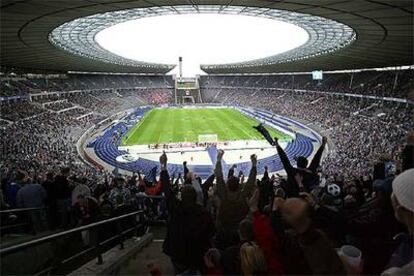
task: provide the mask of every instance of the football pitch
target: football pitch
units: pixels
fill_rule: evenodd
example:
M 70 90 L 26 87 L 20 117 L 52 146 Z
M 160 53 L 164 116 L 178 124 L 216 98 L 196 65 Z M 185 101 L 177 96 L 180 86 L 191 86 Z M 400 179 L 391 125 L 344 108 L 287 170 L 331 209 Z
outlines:
M 257 126 L 258 122 L 252 118 L 248 117 L 236 110 L 229 108 L 204 108 L 198 109 L 176 108 L 166 108 L 164 109 L 153 109 L 146 113 L 137 125 L 130 129 L 127 134 L 123 137 L 122 144 L 124 146 L 148 144 L 174 143 L 177 142 L 197 142 L 199 135 L 217 134 L 219 141 L 252 140 L 264 140 L 263 136 L 252 126 Z M 281 139 L 290 139 L 290 137 L 276 130 L 268 128 L 272 137 L 277 137 Z

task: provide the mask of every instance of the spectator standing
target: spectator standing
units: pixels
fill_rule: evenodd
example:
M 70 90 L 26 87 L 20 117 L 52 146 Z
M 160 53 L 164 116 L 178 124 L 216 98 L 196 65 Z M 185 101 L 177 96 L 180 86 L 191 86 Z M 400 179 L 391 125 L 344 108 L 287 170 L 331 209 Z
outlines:
M 177 199 L 172 190 L 169 175 L 167 169 L 167 157 L 165 153 L 160 157 L 161 171 L 161 178 L 162 184 L 166 198 L 169 215 L 167 227 L 167 234 L 164 242 L 163 249 L 164 253 L 170 257 L 176 274 L 189 273 L 202 273 L 205 269 L 203 258 L 210 246 L 210 240 L 214 233 L 215 228 L 213 221 L 208 213 L 201 205 L 197 204 L 197 194 L 194 188 L 190 185 L 186 185 L 182 188 L 181 195 L 181 200 Z
M 99 219 L 99 215 L 100 213 L 98 204 L 96 200 L 90 196 L 86 196 L 82 194 L 77 195 L 77 200 L 73 207 L 73 217 L 75 221 L 77 227 L 89 224 L 95 222 Z M 97 236 L 97 227 L 91 231 L 87 230 L 81 232 L 82 238 L 85 245 L 89 245 L 90 243 L 96 241 L 94 240 Z
M 346 275 L 345 269 L 330 241 L 325 234 L 313 226 L 309 206 L 304 199 L 296 198 L 290 198 L 285 201 L 280 198 L 275 198 L 273 205 L 274 210 L 273 219 L 284 218 L 272 224 L 278 226 L 277 232 L 281 242 L 281 253 L 283 269 L 286 274 L 292 274 L 335 275 Z M 293 230 L 284 230 L 279 227 L 285 223 Z M 276 215 L 277 211 L 281 211 L 281 217 Z
M 125 186 L 125 179 L 121 177 L 118 177 L 114 179 L 114 181 L 115 187 L 110 191 L 109 198 L 110 202 L 113 204 L 114 208 L 120 208 L 130 204 L 131 194 L 130 192 Z
M 247 183 L 242 186 L 239 182 L 239 178 L 232 176 L 227 180 L 227 185 L 224 180 L 221 162 L 224 154 L 224 150 L 219 150 L 217 156 L 217 160 L 215 169 L 215 173 L 217 181 L 217 194 L 220 201 L 217 217 L 217 230 L 226 232 L 231 231 L 237 231 L 240 221 L 247 215 L 249 208 L 246 202 L 246 198 L 250 197 L 254 189 L 256 180 L 257 170 L 257 159 L 256 155 L 251 155 L 251 169 Z
M 58 219 L 59 223 L 58 224 L 59 227 L 65 228 L 69 227 L 70 223 L 71 202 L 72 188 L 69 182 L 68 178 L 70 174 L 70 168 L 66 167 L 61 169 L 61 173 L 55 177 L 55 181 L 53 190 L 55 191 L 53 193 L 56 197 L 56 203 Z
M 55 181 L 55 177 L 53 172 L 49 172 L 46 174 L 46 178 L 42 185 L 46 192 L 47 197 L 46 200 L 47 211 L 49 224 L 49 227 L 53 229 L 58 225 L 57 204 L 56 200 L 57 200 L 56 196 Z
M 259 204 L 259 190 L 256 190 L 248 201 L 249 208 L 251 213 L 253 217 L 253 228 L 254 238 L 256 243 L 261 250 L 265 259 L 268 273 L 272 275 L 282 275 L 283 271 L 281 261 L 278 255 L 281 253 L 280 248 L 280 243 L 277 236 L 273 232 L 270 219 L 266 216 L 260 213 L 258 206 Z M 243 268 L 243 261 L 242 266 Z
M 79 182 L 81 183 L 77 183 L 72 192 L 72 197 L 71 195 L 72 202 L 72 206 L 76 204 L 78 201 L 78 196 L 81 195 L 85 196 L 86 197 L 90 197 L 91 195 L 91 190 L 85 183 Z
M 327 138 L 323 137 L 321 145 L 316 153 L 313 158 L 309 166 L 308 165 L 308 161 L 305 157 L 301 156 L 296 158 L 297 168 L 293 167 L 290 162 L 288 157 L 278 142 L 278 138 L 275 138 L 276 147 L 277 151 L 288 177 L 287 180 L 287 187 L 285 187 L 286 192 L 288 197 L 298 197 L 300 192 L 308 192 L 315 186 L 319 185 L 319 178 L 316 171 L 318 167 L 325 147 L 327 142 Z M 295 179 L 299 174 L 303 179 L 301 188 Z
M 21 180 L 22 188 L 18 190 L 17 197 L 17 204 L 19 208 L 37 208 L 27 211 L 30 217 L 34 232 L 38 233 L 47 229 L 47 222 L 45 208 L 46 192 L 43 187 L 39 184 L 35 183 L 31 183 L 31 179 L 27 175 L 25 172 L 20 172 L 24 175 Z
M 5 199 L 9 207 L 9 208 L 13 209 L 17 208 L 17 194 L 21 187 L 21 183 L 26 176 L 25 172 L 19 170 L 16 174 L 15 181 L 10 182 L 5 185 Z

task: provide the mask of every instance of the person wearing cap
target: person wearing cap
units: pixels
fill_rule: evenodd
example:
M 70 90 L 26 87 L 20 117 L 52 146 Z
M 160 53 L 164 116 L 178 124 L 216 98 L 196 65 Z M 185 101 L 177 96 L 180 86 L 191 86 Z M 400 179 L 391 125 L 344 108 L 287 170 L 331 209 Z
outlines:
M 391 196 L 391 199 L 396 219 L 402 223 L 407 227 L 408 233 L 399 233 L 394 239 L 398 241 L 399 245 L 392 255 L 387 266 L 388 269 L 382 273 L 386 275 L 393 274 L 403 275 L 405 270 L 413 267 L 414 255 L 413 253 L 414 233 L 414 169 L 409 169 L 397 176 L 392 183 L 393 192 Z M 405 272 L 411 272 L 408 274 L 413 274 L 413 270 Z

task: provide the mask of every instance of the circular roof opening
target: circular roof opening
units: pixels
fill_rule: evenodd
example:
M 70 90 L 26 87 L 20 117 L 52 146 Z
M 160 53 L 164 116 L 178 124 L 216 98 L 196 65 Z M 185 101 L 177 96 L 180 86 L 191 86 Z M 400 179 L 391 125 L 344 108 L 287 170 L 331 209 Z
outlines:
M 296 48 L 306 43 L 309 39 L 309 35 L 306 30 L 294 24 L 266 18 L 243 15 L 215 14 L 178 14 L 149 17 L 123 22 L 102 30 L 95 35 L 94 39 L 104 49 L 118 56 L 132 60 L 149 63 L 166 64 L 176 64 L 179 56 L 183 56 L 183 76 L 191 76 L 202 74 L 199 64 L 225 64 L 249 61 L 279 54 Z M 171 73 L 177 73 L 177 66 Z
M 245 6 L 191 5 L 179 5 L 128 9 L 101 13 L 75 19 L 58 26 L 49 35 L 49 41 L 57 47 L 72 54 L 97 61 L 131 67 L 135 67 L 137 71 L 166 73 L 174 68 L 179 55 L 184 57 L 185 75 L 193 75 L 200 71 L 198 64 L 207 72 L 225 70 L 239 70 L 248 67 L 257 67 L 298 61 L 332 53 L 349 45 L 356 40 L 356 32 L 348 26 L 333 20 L 313 15 L 283 10 Z M 138 27 L 130 27 L 138 23 Z M 170 57 L 165 58 L 171 52 Z M 151 60 L 160 62 L 148 62 Z

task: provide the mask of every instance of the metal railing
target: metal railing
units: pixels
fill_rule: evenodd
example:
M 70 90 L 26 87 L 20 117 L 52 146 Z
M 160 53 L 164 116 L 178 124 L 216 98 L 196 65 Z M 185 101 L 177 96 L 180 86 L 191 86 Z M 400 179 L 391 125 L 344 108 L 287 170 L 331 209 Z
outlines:
M 50 266 L 34 273 L 38 275 L 44 274 L 52 272 L 53 274 L 71 271 L 81 265 L 79 261 L 88 254 L 89 259 L 97 258 L 97 264 L 103 264 L 102 254 L 108 246 L 119 244 L 121 250 L 124 248 L 124 241 L 127 235 L 135 232 L 135 235 L 139 236 L 139 232 L 141 229 L 141 234 L 145 234 L 145 227 L 147 226 L 143 216 L 143 211 L 139 210 L 112 218 L 100 221 L 83 226 L 50 235 L 0 249 L 0 256 L 3 262 L 8 255 L 19 252 L 47 243 L 52 243 L 56 251 L 59 246 L 56 246 L 59 239 L 68 238 L 75 234 L 87 233 L 94 237 L 88 241 L 87 248 L 64 258 L 60 260 L 58 252 L 53 252 L 55 257 L 55 258 Z M 115 234 L 108 238 L 100 242 L 99 233 L 100 228 L 106 225 L 115 223 Z M 124 219 L 130 219 L 127 221 Z
M 47 214 L 47 207 L 40 207 L 38 208 L 28 208 L 8 209 L 0 211 L 1 220 L 0 227 L 0 236 L 2 237 L 8 234 L 29 234 L 26 232 L 31 232 L 31 234 L 37 233 L 33 226 L 32 220 L 30 214 L 37 211 L 41 212 L 45 212 L 45 217 Z M 45 220 L 45 225 L 47 222 Z
M 19 212 L 31 211 L 36 210 L 40 210 L 45 209 L 45 207 L 42 207 L 38 208 L 24 208 L 12 209 L 0 210 L 0 214 L 14 213 Z

